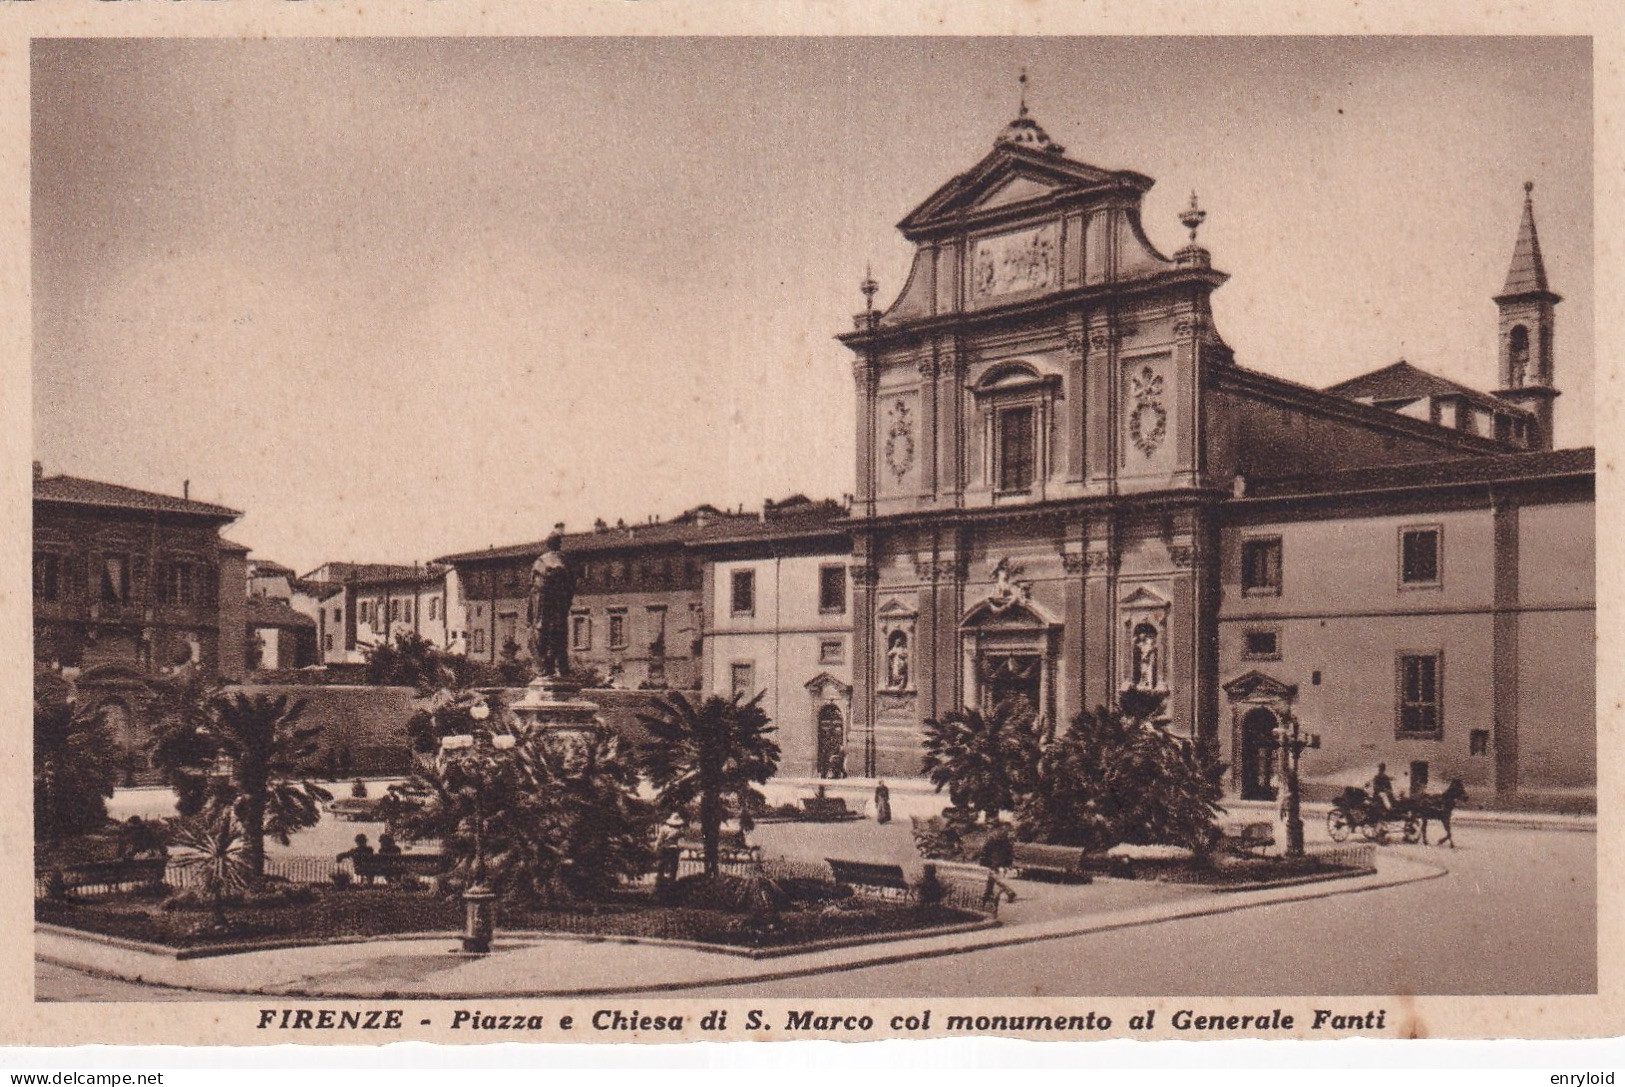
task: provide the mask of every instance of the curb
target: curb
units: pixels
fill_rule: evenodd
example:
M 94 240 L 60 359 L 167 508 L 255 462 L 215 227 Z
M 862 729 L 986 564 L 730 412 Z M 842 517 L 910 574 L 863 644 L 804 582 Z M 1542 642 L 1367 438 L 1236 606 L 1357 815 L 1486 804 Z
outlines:
M 991 948 L 1015 946 L 1186 919 L 1232 913 L 1259 907 L 1383 889 L 1448 876 L 1448 869 L 1434 862 L 1389 855 L 1382 866 L 1400 870 L 1363 875 L 1358 886 L 1342 880 L 1288 888 L 1285 894 L 1250 893 L 1261 897 L 1240 901 L 1229 895 L 1193 898 L 1186 901 L 1041 923 L 1025 931 L 1000 926 L 997 930 L 982 929 L 986 936 L 945 946 L 904 948 L 882 954 L 859 955 L 833 962 L 807 963 L 766 971 L 715 977 L 687 978 L 617 986 L 581 986 L 514 991 L 356 992 L 290 985 L 231 988 L 160 981 L 140 973 L 124 974 L 93 966 L 81 966 L 56 955 L 38 955 L 38 959 L 98 977 L 136 982 L 165 989 L 234 996 L 270 996 L 352 1000 L 371 999 L 468 1000 L 486 998 L 563 998 L 658 993 L 751 984 L 943 957 Z

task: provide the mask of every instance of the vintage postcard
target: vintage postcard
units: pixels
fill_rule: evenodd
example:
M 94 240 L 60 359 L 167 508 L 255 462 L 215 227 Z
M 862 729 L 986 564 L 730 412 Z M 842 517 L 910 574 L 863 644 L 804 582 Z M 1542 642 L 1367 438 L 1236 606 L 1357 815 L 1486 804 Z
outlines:
M 1621 1031 L 1617 831 L 1599 798 L 1618 791 L 1616 568 L 1604 510 L 1619 401 L 1618 146 L 1618 61 L 1581 7 L 1516 22 L 1196 21 L 1046 8 L 933 22 L 753 10 L 715 27 L 668 8 L 371 11 L 338 3 L 1 2 L 10 371 L 6 704 L 18 722 L 4 818 L 7 1041 L 213 1044 L 744 1041 L 1012 1036 L 1034 1040 L 1600 1036 Z M 28 661 L 34 725 L 21 724 Z

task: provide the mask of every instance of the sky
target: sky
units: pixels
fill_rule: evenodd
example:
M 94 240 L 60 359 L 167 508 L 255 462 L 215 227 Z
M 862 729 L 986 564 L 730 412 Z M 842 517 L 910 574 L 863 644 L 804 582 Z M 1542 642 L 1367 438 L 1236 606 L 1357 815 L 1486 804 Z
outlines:
M 552 524 L 670 516 L 699 503 L 753 507 L 794 492 L 833 497 L 852 491 L 854 396 L 850 353 L 833 339 L 863 306 L 858 286 L 871 263 L 886 305 L 900 291 L 912 254 L 894 224 L 940 185 L 979 161 L 1018 106 L 1017 73 L 1026 68 L 1031 113 L 1073 159 L 1156 178 L 1142 206 L 1147 235 L 1166 254 L 1185 242 L 1177 217 L 1194 189 L 1208 215 L 1200 240 L 1232 280 L 1213 295 L 1215 323 L 1242 365 L 1321 387 L 1401 359 L 1479 388 L 1495 387 L 1496 294 L 1507 272 L 1527 179 L 1535 182 L 1536 219 L 1557 308 L 1557 445 L 1592 443 L 1592 50 L 1584 38 L 489 39 L 35 40 L 32 71 L 34 457 L 61 472 L 218 502 L 246 512 L 227 535 L 302 572 L 330 560 L 401 562 L 542 537 Z

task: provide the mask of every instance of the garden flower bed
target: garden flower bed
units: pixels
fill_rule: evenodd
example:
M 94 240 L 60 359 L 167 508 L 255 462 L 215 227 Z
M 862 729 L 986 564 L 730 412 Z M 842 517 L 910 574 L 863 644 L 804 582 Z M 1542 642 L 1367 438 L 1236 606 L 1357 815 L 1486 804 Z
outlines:
M 36 901 L 36 921 L 184 950 L 327 941 L 370 937 L 459 931 L 464 921 L 461 898 L 386 887 L 354 888 L 309 887 L 273 902 L 230 905 L 226 931 L 216 931 L 208 908 L 167 908 L 161 895 L 133 893 L 110 894 L 73 901 Z M 658 904 L 648 892 L 634 890 L 603 900 L 560 908 L 503 904 L 498 913 L 498 931 L 548 932 L 592 938 L 643 938 L 712 944 L 731 949 L 773 949 L 831 940 L 908 935 L 912 932 L 982 922 L 982 915 L 946 904 L 923 905 L 858 897 L 793 902 L 777 911 L 743 911 Z

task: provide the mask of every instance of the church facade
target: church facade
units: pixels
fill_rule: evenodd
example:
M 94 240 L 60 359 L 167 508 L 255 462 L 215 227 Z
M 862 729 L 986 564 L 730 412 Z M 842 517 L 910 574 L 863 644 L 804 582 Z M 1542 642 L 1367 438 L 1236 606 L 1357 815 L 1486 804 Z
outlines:
M 1194 198 L 1182 217 L 1191 241 L 1169 258 L 1154 249 L 1139 220 L 1151 178 L 1071 160 L 1022 109 L 981 161 L 941 187 L 898 225 L 916 251 L 908 281 L 888 308 L 869 307 L 840 338 L 853 351 L 858 418 L 853 512 L 851 773 L 882 777 L 919 775 L 923 722 L 954 709 L 1026 697 L 1046 734 L 1131 687 L 1164 692 L 1168 728 L 1220 742 L 1237 793 L 1268 794 L 1269 729 L 1301 696 L 1299 719 L 1326 736 L 1324 774 L 1369 772 L 1379 758 L 1517 790 L 1517 714 L 1542 715 L 1541 653 L 1514 646 L 1522 602 L 1510 580 L 1504 549 L 1524 530 L 1592 535 L 1590 451 L 1551 454 L 1553 306 L 1528 204 L 1507 287 L 1496 300 L 1502 317 L 1499 393 L 1480 393 L 1404 363 L 1322 391 L 1240 366 L 1214 324 L 1209 296 L 1227 280 L 1195 238 L 1204 216 Z M 1341 541 L 1375 515 L 1387 518 L 1368 557 L 1388 578 L 1482 569 L 1461 592 L 1406 586 L 1398 602 L 1332 594 L 1337 638 L 1312 642 L 1294 624 L 1323 623 L 1327 605 L 1310 606 L 1313 542 L 1297 543 L 1306 523 Z M 1593 676 L 1561 698 L 1563 714 L 1584 714 L 1556 754 L 1553 781 L 1594 785 Z M 1573 586 L 1541 600 L 1563 610 L 1566 635 L 1595 621 L 1589 551 L 1558 554 Z M 1341 677 L 1335 693 L 1313 663 L 1340 645 L 1376 655 L 1383 684 Z M 1454 694 L 1441 660 L 1479 659 L 1491 662 L 1457 682 L 1487 691 L 1450 716 L 1413 708 Z M 1363 472 L 1391 479 L 1387 499 L 1357 485 Z M 1343 579 L 1331 548 L 1316 580 Z M 1467 612 L 1473 645 L 1454 644 Z M 1477 528 L 1444 526 L 1459 512 Z M 1552 518 L 1527 511 L 1561 505 Z

